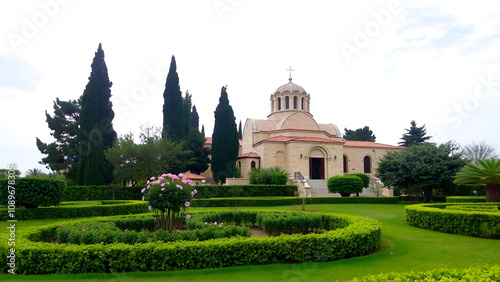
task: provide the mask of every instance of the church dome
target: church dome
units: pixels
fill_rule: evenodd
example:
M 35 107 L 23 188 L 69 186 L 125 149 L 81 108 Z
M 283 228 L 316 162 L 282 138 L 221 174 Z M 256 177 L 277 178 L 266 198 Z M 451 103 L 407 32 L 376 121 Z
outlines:
M 295 91 L 296 91 L 299 93 L 307 93 L 304 89 L 304 88 L 294 83 L 293 83 L 291 78 L 289 78 L 289 82 L 279 87 L 274 93 L 274 94 L 279 93 L 285 93 L 285 91 L 292 93 Z

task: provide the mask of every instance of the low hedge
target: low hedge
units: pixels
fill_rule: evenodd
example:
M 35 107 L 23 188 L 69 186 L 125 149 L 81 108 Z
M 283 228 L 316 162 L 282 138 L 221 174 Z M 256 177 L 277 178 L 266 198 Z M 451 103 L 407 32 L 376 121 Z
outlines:
M 61 222 L 41 227 L 32 227 L 16 231 L 15 267 L 17 274 L 83 273 L 100 273 L 146 271 L 158 271 L 227 267 L 243 265 L 279 263 L 295 263 L 329 261 L 369 254 L 379 248 L 381 237 L 381 224 L 375 220 L 357 216 L 336 214 L 321 214 L 322 219 L 327 219 L 325 225 L 331 230 L 321 234 L 293 235 L 286 235 L 274 237 L 256 237 L 244 238 L 238 237 L 201 241 L 182 241 L 170 243 L 153 242 L 131 245 L 120 243 L 108 245 L 100 244 L 83 245 L 55 244 L 31 241 L 52 235 Z M 6 272 L 10 267 L 7 262 L 10 250 L 5 244 L 0 247 L 0 270 Z M 348 226 L 335 226 L 335 222 L 345 222 Z M 6 234 L 2 234 L 1 239 L 6 241 Z
M 102 216 L 119 215 L 144 213 L 148 212 L 148 208 L 147 203 L 140 201 L 113 201 L 102 201 L 102 205 L 93 205 L 89 206 L 85 205 L 77 206 L 79 205 L 73 205 L 52 207 L 27 209 L 22 207 L 16 208 L 15 213 L 17 220 L 47 219 L 50 218 L 64 218 L 85 217 Z M 0 220 L 8 220 L 8 210 L 5 208 L 0 208 Z
M 109 186 L 67 186 L 64 191 L 63 197 L 63 201 L 84 201 L 85 199 L 92 200 L 141 200 L 142 196 L 141 191 L 144 187 L 134 186 L 115 187 Z
M 384 273 L 377 275 L 369 275 L 358 280 L 356 278 L 352 281 L 368 282 L 391 281 L 500 281 L 500 265 L 495 265 L 493 266 L 479 266 L 462 269 L 452 269 L 442 268 L 429 271 L 421 272 L 395 273 L 397 272 Z
M 191 204 L 194 207 L 232 207 L 261 206 L 272 206 L 295 205 L 302 205 L 302 198 L 294 197 L 253 197 L 231 198 L 221 198 L 199 199 L 197 197 L 192 199 Z M 400 201 L 400 197 L 315 197 L 313 198 L 306 198 L 306 204 L 345 204 L 362 203 L 385 204 L 398 204 Z
M 411 205 L 405 207 L 406 213 L 406 219 L 408 224 L 421 228 L 451 233 L 480 237 L 500 239 L 500 213 L 496 212 L 466 211 L 462 210 L 446 209 L 446 207 L 456 205 L 466 205 L 468 204 L 459 204 L 447 203 L 445 204 L 429 204 Z M 476 203 L 468 205 L 495 206 L 499 203 Z
M 451 197 L 447 197 L 446 200 L 447 203 L 453 203 L 472 202 L 486 202 L 486 197 L 484 196 L 480 196 L 476 197 L 472 196 L 455 196 Z
M 406 202 L 415 202 L 415 198 L 418 202 L 422 202 L 424 201 L 424 197 L 422 196 L 414 197 L 416 196 L 400 196 L 400 200 Z M 446 202 L 446 196 L 432 196 L 432 201 L 435 202 Z
M 200 199 L 203 198 L 214 198 L 237 197 L 249 197 L 272 196 L 295 196 L 295 193 L 298 189 L 296 185 L 202 185 L 193 187 L 199 192 L 196 194 L 196 198 Z
M 310 231 L 319 230 L 322 226 L 322 220 L 320 216 L 316 214 L 295 214 L 273 213 L 260 213 L 257 217 L 257 225 L 265 231 L 271 232 L 274 231 L 278 231 L 281 233 L 286 229 L 295 229 L 307 231 L 312 230 Z

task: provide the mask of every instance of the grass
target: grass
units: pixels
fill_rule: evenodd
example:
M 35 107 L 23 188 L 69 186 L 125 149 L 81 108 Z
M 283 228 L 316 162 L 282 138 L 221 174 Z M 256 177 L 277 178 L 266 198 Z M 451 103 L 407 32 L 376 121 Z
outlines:
M 493 240 L 443 233 L 420 229 L 405 224 L 404 205 L 376 204 L 330 204 L 328 205 L 314 205 L 322 212 L 334 212 L 359 215 L 376 219 L 382 223 L 383 229 L 382 248 L 377 252 L 368 256 L 330 262 L 295 264 L 281 264 L 235 267 L 219 269 L 187 270 L 180 271 L 162 272 L 131 273 L 56 275 L 37 275 L 33 276 L 1 275 L 0 280 L 5 281 L 145 281 L 273 281 L 279 280 L 290 281 L 339 281 L 351 280 L 355 277 L 359 278 L 366 275 L 387 272 L 427 271 L 436 268 L 460 268 L 487 264 L 492 265 L 500 262 L 500 244 L 498 240 Z M 18 228 L 47 224 L 64 220 L 54 219 L 46 220 L 18 221 Z M 275 207 L 241 208 L 241 210 L 291 210 L 292 206 Z M 3 233 L 7 224 L 1 221 L 0 227 Z M 228 210 L 228 208 L 211 208 L 208 210 Z M 190 210 L 206 210 L 206 208 L 190 208 Z

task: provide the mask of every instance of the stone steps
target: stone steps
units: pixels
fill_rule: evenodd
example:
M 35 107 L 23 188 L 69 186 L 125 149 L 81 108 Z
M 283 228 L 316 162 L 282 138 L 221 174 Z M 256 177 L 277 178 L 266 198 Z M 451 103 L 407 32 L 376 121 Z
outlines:
M 326 180 L 314 180 L 306 179 L 307 183 L 311 186 L 311 193 L 312 197 L 340 197 L 340 194 L 336 193 L 334 194 L 330 194 L 327 189 Z M 368 189 L 364 187 L 362 193 L 359 194 L 359 196 L 364 196 L 371 197 L 376 195 Z

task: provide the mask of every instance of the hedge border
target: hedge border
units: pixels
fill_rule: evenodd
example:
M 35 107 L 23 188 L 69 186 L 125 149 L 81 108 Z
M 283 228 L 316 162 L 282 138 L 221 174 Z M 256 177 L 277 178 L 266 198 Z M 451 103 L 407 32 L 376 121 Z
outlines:
M 15 219 L 18 220 L 46 219 L 53 218 L 67 218 L 84 217 L 103 216 L 120 215 L 144 213 L 148 212 L 148 207 L 147 202 L 127 200 L 103 200 L 101 205 L 80 206 L 76 205 L 63 206 L 28 209 L 21 207 L 16 208 L 15 213 Z M 0 208 L 0 220 L 13 219 L 8 217 L 8 209 L 4 208 Z
M 454 196 L 450 197 L 447 197 L 446 200 L 447 203 L 462 203 L 481 202 L 486 202 L 486 197 L 484 196 L 476 196 L 478 197 L 470 196 Z
M 193 198 L 190 204 L 194 207 L 233 207 L 262 206 L 260 207 L 269 206 L 300 205 L 302 204 L 302 198 L 296 197 L 239 197 L 235 198 L 217 198 L 201 199 Z M 397 204 L 401 201 L 399 196 L 393 197 L 322 197 L 306 198 L 306 204 L 310 204 L 312 198 L 312 204 L 349 204 L 360 203 L 383 204 Z
M 438 231 L 450 233 L 459 234 L 477 237 L 500 239 L 500 213 L 496 212 L 465 211 L 459 210 L 449 210 L 445 209 L 446 206 L 457 205 L 499 205 L 500 203 L 473 203 L 469 204 L 463 203 L 446 203 L 442 204 L 425 204 L 411 205 L 405 207 L 407 223 L 413 226 Z
M 316 261 L 329 261 L 370 254 L 380 246 L 381 236 L 381 225 L 378 221 L 358 216 L 338 214 L 320 214 L 327 225 L 348 223 L 347 227 L 328 231 L 321 234 L 295 235 L 287 235 L 274 237 L 228 238 L 198 242 L 184 241 L 173 243 L 150 243 L 130 245 L 123 244 L 101 245 L 75 245 L 63 244 L 55 245 L 50 243 L 34 242 L 27 239 L 41 238 L 54 231 L 62 222 L 40 227 L 34 227 L 18 231 L 16 235 L 16 268 L 18 274 L 84 273 L 97 273 L 147 271 L 159 271 L 226 267 L 244 265 L 279 263 L 298 263 Z M 4 246 L 0 250 L 0 262 L 2 271 L 6 272 L 9 268 L 7 263 L 8 247 Z M 7 238 L 3 234 L 2 239 Z

